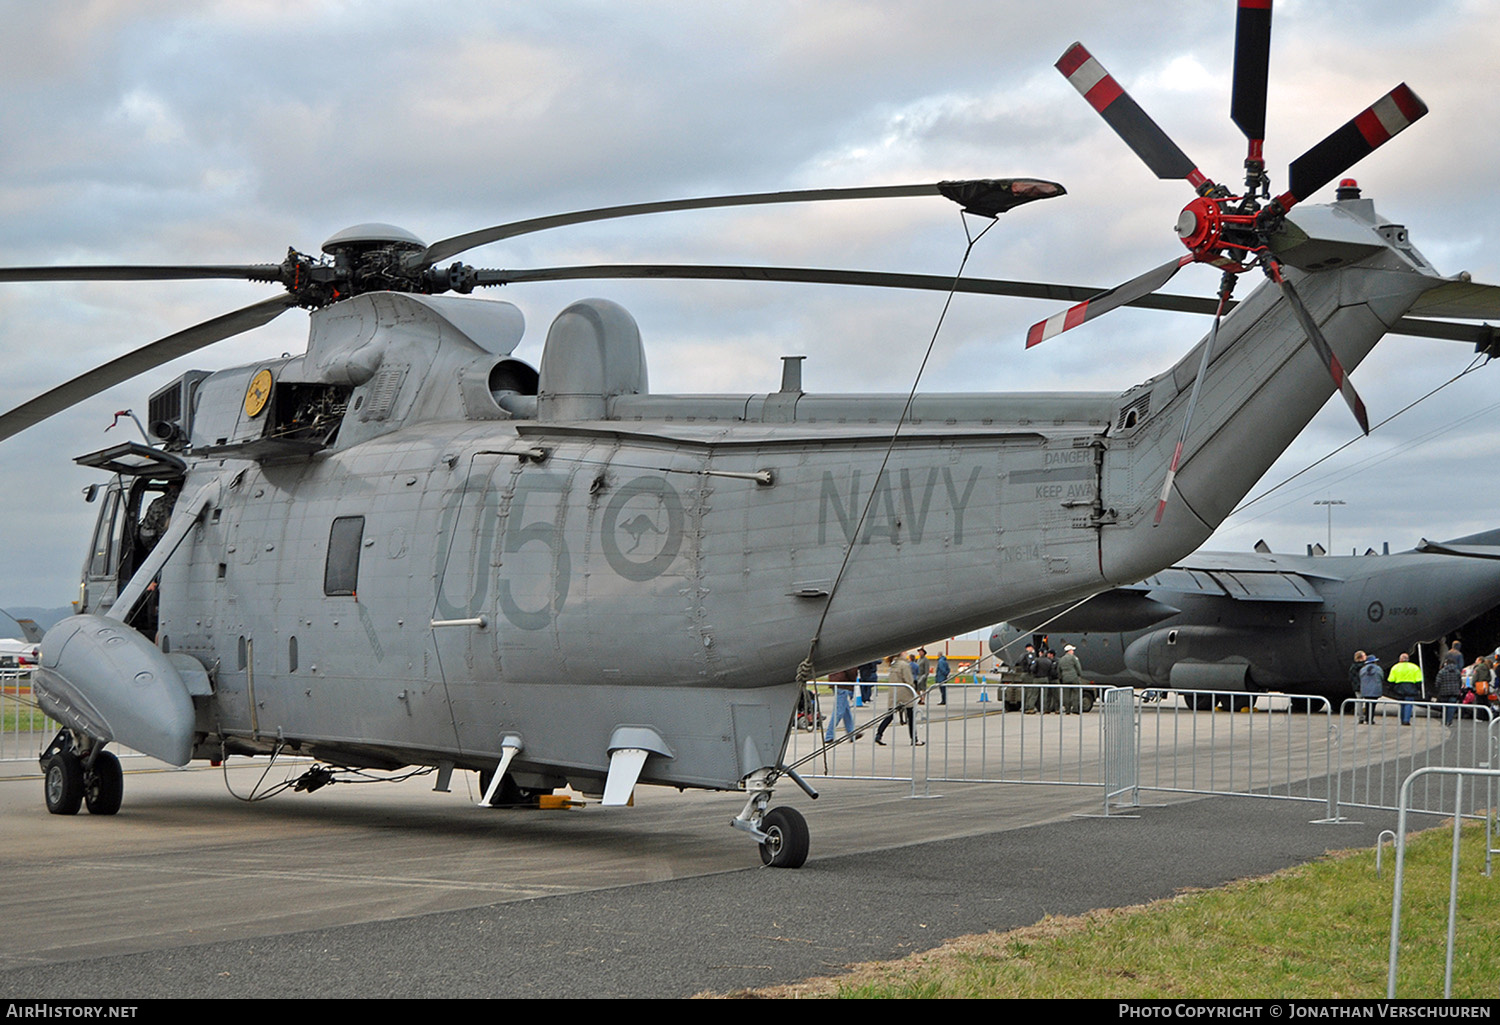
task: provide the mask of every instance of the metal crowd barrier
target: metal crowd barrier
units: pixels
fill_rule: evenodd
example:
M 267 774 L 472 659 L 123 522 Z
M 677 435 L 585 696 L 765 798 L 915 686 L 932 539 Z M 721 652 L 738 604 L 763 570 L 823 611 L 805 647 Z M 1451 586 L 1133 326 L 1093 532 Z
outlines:
M 848 734 L 844 723 L 835 722 L 836 698 L 831 684 L 822 683 L 809 688 L 814 695 L 812 710 L 798 710 L 797 723 L 783 761 L 803 775 L 822 778 L 865 779 L 914 783 L 918 777 L 918 755 L 921 745 L 910 743 L 913 735 L 925 745 L 924 705 L 917 702 L 916 690 L 909 685 L 851 684 L 847 686 L 872 688 L 873 700 L 856 705 L 851 699 L 851 711 L 856 733 Z M 917 719 L 912 727 L 903 722 L 898 705 L 902 705 Z M 873 742 L 888 714 L 891 719 L 883 734 L 884 747 Z M 834 743 L 824 742 L 828 733 L 834 734 Z
M 1492 793 L 1500 774 L 1500 769 L 1427 766 L 1415 770 L 1403 780 L 1397 805 L 1398 817 L 1392 919 L 1388 959 L 1387 999 L 1396 999 L 1396 990 L 1407 832 L 1406 817 L 1411 808 L 1411 798 L 1419 781 L 1426 790 L 1433 780 L 1446 781 L 1452 785 L 1445 788 L 1452 794 L 1452 830 L 1448 908 L 1445 952 L 1444 999 L 1451 999 L 1457 913 L 1461 831 L 1462 819 L 1466 817 L 1463 782 L 1465 778 L 1484 778 L 1486 793 Z M 1490 828 L 1487 824 L 1486 871 L 1489 865 Z M 1486 814 L 1488 824 L 1492 818 Z
M 1396 808 L 1404 781 L 1419 769 L 1436 768 L 1462 770 L 1496 767 L 1496 721 L 1488 706 L 1419 701 L 1403 702 L 1391 698 L 1369 699 L 1350 698 L 1341 702 L 1334 770 L 1336 781 L 1336 808 L 1353 807 Z M 1450 774 L 1423 774 L 1421 788 L 1409 796 L 1412 811 L 1451 814 L 1457 782 Z M 1465 817 L 1480 818 L 1493 803 L 1490 793 L 1471 787 L 1468 806 L 1461 810 Z M 1402 725 L 1402 704 L 1410 707 L 1409 724 Z
M 1319 697 L 1215 691 L 1147 691 L 1137 695 L 1139 718 L 1140 785 L 1144 789 L 1224 795 L 1250 795 L 1324 802 L 1331 817 L 1334 813 L 1334 792 L 1327 780 L 1334 761 L 1330 739 L 1335 731 L 1328 700 Z
M 30 671 L 0 670 L 0 761 L 30 761 L 35 769 L 37 757 L 59 728 L 37 708 L 30 692 Z
M 983 678 L 948 681 L 946 702 L 932 684 L 914 711 L 917 746 L 906 726 L 894 722 L 886 731 L 884 748 L 871 743 L 890 700 L 878 692 L 873 706 L 853 709 L 861 739 L 848 740 L 839 724 L 837 744 L 824 747 L 823 735 L 834 708 L 831 689 L 819 688 L 817 728 L 797 734 L 787 760 L 806 774 L 828 777 L 911 781 L 913 795 L 930 782 L 1037 783 L 1101 788 L 1105 811 L 1139 804 L 1139 790 L 1268 797 L 1322 803 L 1331 822 L 1351 807 L 1395 808 L 1402 779 L 1421 766 L 1500 767 L 1500 729 L 1487 708 L 1411 701 L 1409 725 L 1400 725 L 1402 701 L 1347 699 L 1336 709 L 1321 697 L 1246 692 L 1143 690 L 999 682 Z M 1431 779 L 1414 798 L 1413 809 L 1447 814 L 1453 783 Z M 1495 804 L 1494 793 L 1471 792 L 1470 817 Z

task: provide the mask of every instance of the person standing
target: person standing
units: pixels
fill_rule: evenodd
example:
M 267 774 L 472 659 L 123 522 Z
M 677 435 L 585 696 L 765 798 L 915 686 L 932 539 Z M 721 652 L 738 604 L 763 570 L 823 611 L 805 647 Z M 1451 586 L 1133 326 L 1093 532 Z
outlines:
M 1454 646 L 1445 654 L 1435 679 L 1436 700 L 1455 707 L 1444 709 L 1444 726 L 1452 725 L 1458 714 L 1458 706 L 1462 699 L 1462 655 L 1456 642 Z
M 925 694 L 931 672 L 926 647 L 919 647 L 911 664 L 914 686 L 919 697 Z
M 939 690 L 940 694 L 939 704 L 946 705 L 946 683 L 952 673 L 945 652 L 939 655 L 934 676 L 935 683 Z
M 1400 715 L 1401 725 L 1410 725 L 1413 711 L 1412 699 L 1420 696 L 1423 675 L 1419 667 L 1410 661 L 1407 653 L 1403 652 L 1398 656 L 1398 661 L 1391 669 L 1388 676 L 1395 696 L 1402 701 Z
M 875 688 L 878 678 L 879 660 L 859 665 L 857 679 L 861 683 L 860 692 L 861 703 L 867 705 L 873 702 Z
M 1019 665 L 1019 669 L 1023 675 L 1023 709 L 1025 714 L 1038 714 L 1040 703 L 1040 689 L 1035 685 L 1038 672 L 1038 657 L 1033 644 L 1027 644 Z
M 1370 723 L 1372 719 L 1374 704 L 1383 694 L 1386 681 L 1385 673 L 1379 662 L 1378 656 L 1374 654 L 1367 654 L 1359 673 L 1360 696 L 1359 723 Z
M 1067 714 L 1079 714 L 1081 709 L 1082 687 L 1084 680 L 1082 666 L 1074 645 L 1068 643 L 1065 647 L 1063 656 L 1058 660 L 1058 672 L 1060 681 L 1064 688 L 1061 695 L 1062 713 Z
M 1060 674 L 1056 656 L 1052 649 L 1044 648 L 1038 656 L 1036 674 L 1044 686 L 1039 688 L 1041 698 L 1042 714 L 1054 714 L 1059 711 L 1058 692 L 1055 685 L 1059 682 Z

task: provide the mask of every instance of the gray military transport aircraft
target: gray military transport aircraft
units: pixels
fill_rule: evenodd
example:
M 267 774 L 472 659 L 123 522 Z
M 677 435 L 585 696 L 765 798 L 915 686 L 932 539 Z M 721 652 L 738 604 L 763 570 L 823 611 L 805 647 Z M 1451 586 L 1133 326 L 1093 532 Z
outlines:
M 1032 614 L 998 626 L 990 633 L 990 650 L 1014 663 L 1019 648 L 1042 630 L 1055 650 L 1075 644 L 1091 681 L 1122 686 L 1222 692 L 1276 691 L 1326 696 L 1336 704 L 1351 695 L 1346 670 L 1357 648 L 1375 652 L 1390 665 L 1399 653 L 1444 638 L 1500 604 L 1500 530 L 1435 544 L 1424 541 L 1415 550 L 1385 555 L 1341 556 L 1200 552 L 1136 584 L 1106 591 L 1073 608 L 1061 607 Z M 1225 694 L 1219 702 L 1234 705 L 1241 699 Z M 1197 694 L 1193 701 L 1207 704 L 1212 698 Z
M 1080 47 L 1059 66 L 1158 175 L 1189 179 L 1198 194 L 1178 221 L 1187 256 L 1108 293 L 1059 286 L 791 268 L 632 266 L 503 271 L 437 263 L 473 247 L 528 231 L 632 214 L 753 203 L 940 193 L 987 217 L 1063 190 L 1029 179 L 711 198 L 605 209 L 506 224 L 428 245 L 401 229 L 369 224 L 334 234 L 319 259 L 293 251 L 279 265 L 33 268 L 0 269 L 0 281 L 237 278 L 280 284 L 283 293 L 149 344 L 0 416 L 2 439 L 111 385 L 300 306 L 312 310 L 307 352 L 216 371 L 192 371 L 150 396 L 155 445 L 122 444 L 79 460 L 108 472 L 77 613 L 46 633 L 34 693 L 62 728 L 43 756 L 47 807 L 57 813 L 117 811 L 123 787 L 115 743 L 173 762 L 296 751 L 342 767 L 436 766 L 440 788 L 456 768 L 481 771 L 488 803 L 524 803 L 565 784 L 620 805 L 639 783 L 744 791 L 747 801 L 733 824 L 753 837 L 766 864 L 796 867 L 808 856 L 808 826 L 795 808 L 768 806 L 782 777 L 802 783 L 783 756 L 803 679 L 1146 577 L 1195 550 L 1338 387 L 1357 405 L 1345 374 L 1391 329 L 1488 341 L 1486 328 L 1409 320 L 1408 313 L 1460 318 L 1500 315 L 1498 290 L 1440 275 L 1368 199 L 1302 202 L 1426 110 L 1402 85 L 1293 163 L 1289 190 L 1272 200 L 1261 159 L 1271 5 L 1241 4 L 1234 83 L 1235 118 L 1252 142 L 1242 196 L 1205 178 Z M 1118 393 L 808 395 L 791 361 L 779 391 L 765 394 L 653 395 L 639 329 L 628 311 L 607 300 L 578 301 L 554 319 L 537 369 L 511 356 L 524 328 L 516 306 L 441 293 L 536 280 L 617 276 L 805 280 L 1089 300 L 1048 322 L 1041 335 L 1128 303 L 1201 310 L 1204 300 L 1150 295 L 1176 268 L 1199 261 L 1233 275 L 1259 268 L 1269 279 L 1233 309 L 1221 295 L 1210 335 L 1166 372 Z M 321 765 L 302 782 L 311 790 L 331 775 Z

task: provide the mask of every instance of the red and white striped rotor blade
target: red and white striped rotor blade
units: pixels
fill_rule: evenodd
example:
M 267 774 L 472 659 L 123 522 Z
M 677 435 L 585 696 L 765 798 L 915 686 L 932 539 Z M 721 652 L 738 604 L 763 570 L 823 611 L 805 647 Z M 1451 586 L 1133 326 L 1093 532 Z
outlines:
M 1276 199 L 1284 211 L 1305 199 L 1427 113 L 1427 105 L 1403 82 L 1375 103 L 1293 161 L 1289 168 L 1288 191 Z
M 1328 368 L 1331 377 L 1357 421 L 1363 433 L 1368 435 L 1370 431 L 1367 411 L 1336 354 L 1305 306 L 1293 284 L 1283 276 L 1279 265 L 1272 264 L 1273 278 L 1279 285 L 1293 312 L 1320 358 Z
M 1214 185 L 1103 67 L 1080 43 L 1074 43 L 1055 64 L 1057 68 L 1159 179 L 1185 179 L 1200 192 Z
M 1031 347 L 1123 305 L 1133 302 L 1160 289 L 1184 266 L 1195 261 L 1190 254 L 1171 261 L 1116 287 L 1092 297 L 1032 326 L 1027 333 L 1026 348 Z
M 1199 366 L 1184 414 L 1182 427 L 1165 480 L 1154 519 L 1153 526 L 1160 526 L 1175 479 L 1181 463 L 1182 455 L 1201 390 L 1202 384 L 1216 344 L 1217 334 L 1230 294 L 1230 285 L 1226 283 L 1221 289 L 1214 321 L 1200 360 Z

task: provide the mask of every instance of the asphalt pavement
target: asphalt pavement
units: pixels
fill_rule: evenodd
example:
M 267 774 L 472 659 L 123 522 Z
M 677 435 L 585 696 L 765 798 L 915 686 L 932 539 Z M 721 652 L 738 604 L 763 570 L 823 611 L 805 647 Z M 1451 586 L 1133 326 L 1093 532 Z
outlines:
M 1371 845 L 1395 814 L 1363 811 L 1356 822 L 1319 824 L 1320 804 L 1246 797 L 1160 798 L 1130 816 L 1100 816 L 1098 788 L 955 783 L 915 798 L 909 783 L 857 781 L 826 782 L 816 803 L 793 789 L 777 796 L 808 814 L 813 855 L 800 871 L 762 869 L 752 842 L 727 825 L 742 801 L 734 795 L 642 791 L 636 808 L 550 812 L 473 809 L 471 782 L 455 779 L 454 793 L 432 794 L 430 778 L 383 786 L 338 786 L 253 804 L 237 799 L 254 789 L 261 769 L 248 764 L 221 777 L 215 770 L 129 773 L 125 807 L 114 818 L 48 816 L 42 808 L 39 778 L 0 778 L 0 998 L 543 997 L 679 997 L 785 983 L 838 972 L 851 963 L 904 956 L 962 935 L 1027 926 L 1046 916 L 1137 904 L 1307 861 L 1331 849 Z

